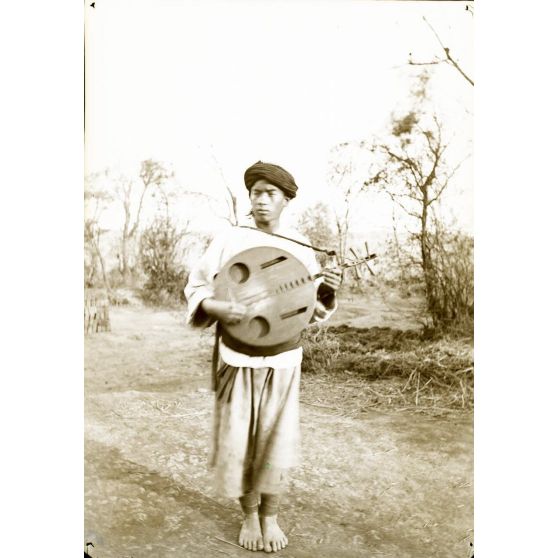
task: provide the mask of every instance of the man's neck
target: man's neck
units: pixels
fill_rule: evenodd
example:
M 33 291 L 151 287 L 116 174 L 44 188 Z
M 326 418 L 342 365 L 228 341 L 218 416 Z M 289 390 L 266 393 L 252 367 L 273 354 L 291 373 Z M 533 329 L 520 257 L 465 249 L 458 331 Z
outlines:
M 269 233 L 273 233 L 277 232 L 280 228 L 280 222 L 281 221 L 278 220 L 270 222 L 267 223 L 255 222 L 257 228 L 265 232 Z

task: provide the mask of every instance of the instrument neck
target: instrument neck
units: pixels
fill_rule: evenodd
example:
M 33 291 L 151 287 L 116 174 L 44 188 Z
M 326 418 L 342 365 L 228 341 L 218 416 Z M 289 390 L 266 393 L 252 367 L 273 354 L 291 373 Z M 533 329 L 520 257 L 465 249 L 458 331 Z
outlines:
M 336 267 L 342 270 L 359 265 L 365 262 L 376 258 L 378 256 L 375 254 L 371 254 L 354 262 L 346 262 Z M 312 280 L 318 279 L 324 275 L 324 271 L 322 271 L 312 276 Z

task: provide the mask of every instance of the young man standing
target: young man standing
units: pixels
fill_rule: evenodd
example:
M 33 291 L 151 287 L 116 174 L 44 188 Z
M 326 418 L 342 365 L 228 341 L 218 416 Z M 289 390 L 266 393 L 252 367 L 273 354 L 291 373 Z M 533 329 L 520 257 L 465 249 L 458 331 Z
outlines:
M 299 463 L 299 390 L 302 354 L 299 334 L 279 345 L 268 347 L 254 347 L 237 340 L 221 328 L 222 336 L 219 346 L 219 366 L 214 370 L 213 385 L 216 394 L 211 466 L 215 468 L 217 488 L 223 495 L 239 498 L 244 515 L 238 544 L 249 550 L 277 551 L 286 548 L 288 541 L 277 521 L 279 498 L 286 488 L 288 470 Z M 308 244 L 298 232 L 281 227 L 280 216 L 298 189 L 291 174 L 280 166 L 260 161 L 246 170 L 244 179 L 249 195 L 256 228 L 235 227 L 214 239 L 196 267 L 191 273 L 185 291 L 188 304 L 188 322 L 195 327 L 207 327 L 216 321 L 224 325 L 239 323 L 247 310 L 242 304 L 215 300 L 212 280 L 229 259 L 240 252 L 258 246 L 273 246 L 289 252 L 303 263 L 311 274 L 317 273 L 319 268 L 312 250 L 283 237 Z M 326 270 L 317 290 L 316 307 L 312 321 L 324 321 L 336 310 L 335 293 L 341 282 L 341 273 L 335 270 Z

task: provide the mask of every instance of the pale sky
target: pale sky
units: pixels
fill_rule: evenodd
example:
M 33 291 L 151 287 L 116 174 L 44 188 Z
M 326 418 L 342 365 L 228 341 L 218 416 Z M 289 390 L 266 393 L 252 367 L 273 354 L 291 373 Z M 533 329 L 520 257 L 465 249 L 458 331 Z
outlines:
M 151 157 L 171 164 L 182 186 L 218 195 L 223 183 L 213 157 L 217 159 L 227 181 L 239 196 L 244 197 L 243 172 L 258 159 L 282 165 L 293 174 L 300 188 L 293 210 L 294 214 L 324 196 L 329 150 L 340 142 L 363 139 L 384 129 L 392 112 L 407 99 L 412 68 L 405 64 L 411 51 L 415 61 L 428 61 L 443 54 L 435 36 L 421 17 L 425 15 L 466 72 L 473 76 L 473 18 L 461 2 L 271 1 L 99 0 L 94 11 L 86 9 L 86 171 L 98 171 L 110 166 L 131 174 L 138 171 L 140 160 Z M 436 67 L 431 90 L 436 109 L 453 138 L 452 157 L 456 161 L 472 151 L 473 89 L 454 69 L 445 64 Z M 472 157 L 456 176 L 447 203 L 461 226 L 472 232 Z M 389 226 L 391 218 L 390 204 L 377 198 L 360 217 L 377 227 Z

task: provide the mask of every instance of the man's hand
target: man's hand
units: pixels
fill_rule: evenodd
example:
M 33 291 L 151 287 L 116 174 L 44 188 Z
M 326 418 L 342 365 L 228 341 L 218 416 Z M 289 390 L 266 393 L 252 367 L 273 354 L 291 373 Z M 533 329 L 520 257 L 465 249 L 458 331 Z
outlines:
M 319 284 L 317 295 L 317 302 L 314 313 L 314 317 L 320 320 L 326 318 L 328 311 L 331 311 L 335 306 L 335 294 L 342 282 L 342 272 L 338 269 L 330 269 L 332 268 L 323 270 L 324 281 Z
M 247 310 L 246 306 L 238 303 L 225 301 L 220 301 L 210 298 L 202 300 L 201 306 L 207 314 L 215 318 L 220 322 L 227 325 L 233 325 L 239 323 L 246 314 Z
M 334 291 L 338 290 L 341 284 L 342 280 L 342 271 L 338 269 L 325 269 L 323 272 L 324 279 L 323 284 L 330 288 L 333 292 Z

